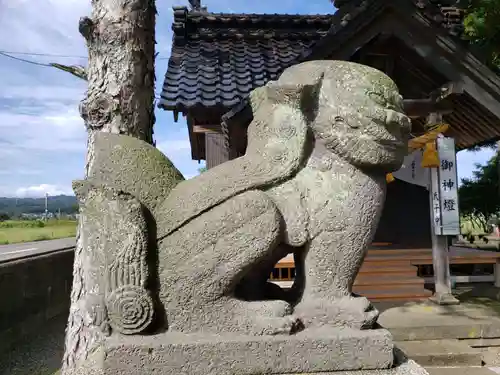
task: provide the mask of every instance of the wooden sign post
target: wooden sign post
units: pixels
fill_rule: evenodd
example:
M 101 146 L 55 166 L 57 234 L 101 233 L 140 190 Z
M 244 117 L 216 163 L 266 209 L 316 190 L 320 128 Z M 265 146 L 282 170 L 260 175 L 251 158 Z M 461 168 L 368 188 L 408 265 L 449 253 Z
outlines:
M 451 280 L 449 259 L 448 236 L 460 235 L 460 221 L 458 203 L 458 187 L 456 163 L 456 155 L 454 139 L 442 136 L 437 138 L 436 145 L 439 157 L 439 167 L 435 168 L 431 168 L 429 190 L 430 194 L 431 228 L 433 263 L 435 286 L 435 292 L 431 299 L 432 301 L 442 305 L 458 304 L 460 302 L 452 295 L 451 288 Z

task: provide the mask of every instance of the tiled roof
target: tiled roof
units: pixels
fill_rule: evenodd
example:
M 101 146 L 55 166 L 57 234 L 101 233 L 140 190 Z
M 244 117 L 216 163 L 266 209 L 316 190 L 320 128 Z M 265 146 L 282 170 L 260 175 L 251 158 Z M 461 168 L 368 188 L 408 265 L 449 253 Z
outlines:
M 344 5 L 340 8 L 332 19 L 332 25 L 326 36 L 313 45 L 311 48 L 304 50 L 302 54 L 298 57 L 296 63 L 318 58 L 324 54 L 325 47 L 331 50 L 342 43 L 340 35 L 347 26 L 361 19 L 372 17 L 378 12 L 383 12 L 392 7 L 397 7 L 408 13 L 412 13 L 416 10 L 433 26 L 447 30 L 451 37 L 457 37 L 461 35 L 464 28 L 463 24 L 464 10 L 449 4 L 456 3 L 456 0 L 400 0 L 396 1 L 388 0 L 346 0 Z
M 203 10 L 189 10 L 185 7 L 174 7 L 174 21 L 172 27 L 174 34 L 173 46 L 164 83 L 159 107 L 169 110 L 184 111 L 195 108 L 218 108 L 223 112 L 237 104 L 249 94 L 251 90 L 277 78 L 285 68 L 314 56 L 314 51 L 326 44 L 330 46 L 332 38 L 353 19 L 363 14 L 371 4 L 376 2 L 390 4 L 388 0 L 354 0 L 347 2 L 335 15 L 292 15 L 236 14 L 210 13 Z M 462 22 L 463 11 L 452 5 L 456 0 L 415 0 L 411 2 L 432 23 L 445 28 L 453 35 L 459 35 L 463 28 Z
M 457 36 L 462 34 L 464 30 L 463 20 L 465 13 L 464 9 L 456 6 L 458 0 L 414 0 L 416 5 L 424 15 L 435 23 L 448 30 L 453 35 Z
M 189 11 L 184 7 L 175 7 L 174 12 L 174 40 L 159 106 L 165 109 L 182 111 L 195 107 L 212 107 L 229 108 L 238 103 L 249 94 L 251 90 L 277 78 L 284 69 L 292 64 L 303 51 L 327 33 L 330 27 L 332 15 L 286 15 L 238 14 L 217 14 L 200 11 Z

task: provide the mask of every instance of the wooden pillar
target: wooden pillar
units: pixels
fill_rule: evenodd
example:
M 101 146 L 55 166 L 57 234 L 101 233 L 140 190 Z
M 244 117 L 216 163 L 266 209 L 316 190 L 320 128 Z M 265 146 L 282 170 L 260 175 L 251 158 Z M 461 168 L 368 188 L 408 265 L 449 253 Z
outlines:
M 498 258 L 494 266 L 494 286 L 498 288 L 500 288 L 500 261 Z
M 435 232 L 435 225 L 431 219 L 431 230 L 432 252 L 435 289 L 435 293 L 430 299 L 432 301 L 441 305 L 448 305 L 457 304 L 460 302 L 452 295 L 451 286 L 451 277 L 449 259 L 449 249 L 447 236 L 441 235 L 437 235 Z M 433 197 L 431 192 L 430 199 L 431 210 L 433 210 Z
M 224 136 L 222 133 L 212 132 L 206 132 L 205 135 L 205 147 L 206 165 L 207 169 L 212 168 L 229 160 L 229 156 L 224 146 Z
M 436 227 L 440 228 L 442 224 L 441 219 L 441 214 L 436 212 L 442 209 L 435 206 L 440 204 L 435 194 L 440 188 L 439 173 L 438 168 L 431 168 L 430 174 L 429 197 L 431 217 L 431 229 L 432 251 L 435 288 L 435 293 L 429 300 L 441 305 L 454 305 L 460 303 L 453 295 L 451 289 L 451 280 L 449 258 L 448 236 L 436 232 Z M 428 124 L 436 124 L 441 122 L 441 116 L 435 113 L 431 113 L 428 118 Z

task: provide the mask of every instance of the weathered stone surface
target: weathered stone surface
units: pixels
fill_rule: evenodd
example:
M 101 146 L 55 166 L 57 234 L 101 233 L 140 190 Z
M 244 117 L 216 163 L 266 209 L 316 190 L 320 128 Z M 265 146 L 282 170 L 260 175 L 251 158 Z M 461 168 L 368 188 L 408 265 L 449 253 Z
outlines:
M 414 341 L 398 342 L 397 347 L 404 352 L 406 356 L 416 361 L 423 366 L 482 366 L 482 358 L 481 351 L 471 347 L 461 340 L 426 340 L 424 341 Z
M 276 374 L 279 375 L 430 375 L 444 375 L 461 374 L 468 375 L 487 375 L 488 369 L 468 368 L 436 368 L 429 372 L 412 360 L 405 360 L 405 362 L 395 367 L 388 369 L 362 370 L 333 371 L 323 372 L 307 373 L 303 372 L 299 373 Z M 101 369 L 88 369 L 76 370 L 67 374 L 71 375 L 143 375 L 142 370 L 132 371 L 121 369 L 112 369 L 110 368 L 105 370 Z M 148 372 L 148 375 L 165 375 L 162 368 Z M 264 375 L 261 373 L 254 373 L 251 375 Z M 442 370 L 454 370 L 457 372 L 449 371 L 439 371 Z M 274 373 L 267 373 L 270 375 Z
M 486 365 L 491 366 L 500 366 L 500 348 L 498 347 L 489 347 L 485 348 L 480 348 L 480 350 L 482 354 L 482 360 Z
M 292 308 L 287 302 L 278 300 L 268 301 L 247 301 L 235 298 L 232 294 L 239 279 L 243 278 L 249 264 L 257 264 L 270 259 L 277 261 L 283 256 L 277 244 L 280 233 L 280 218 L 276 207 L 265 193 L 258 191 L 251 191 L 242 194 L 212 209 L 209 217 L 202 216 L 190 222 L 158 243 L 159 252 L 169 256 L 160 257 L 159 262 L 160 299 L 164 304 L 167 315 L 169 330 L 184 332 L 238 332 L 244 334 L 288 334 L 294 327 L 296 320 L 291 314 Z
M 500 319 L 495 311 L 486 306 L 464 303 L 460 305 L 442 306 L 429 302 L 416 303 L 412 302 L 402 306 L 390 308 L 382 313 L 378 322 L 392 333 L 395 341 L 420 340 L 461 339 L 500 338 Z
M 385 199 L 386 173 L 399 169 L 406 153 L 410 121 L 402 112 L 402 99 L 394 82 L 378 70 L 350 62 L 314 61 L 288 68 L 278 80 L 251 93 L 254 120 L 248 130 L 248 148 L 245 156 L 218 166 L 193 179 L 180 182 L 180 175 L 161 153 L 146 144 L 124 136 L 98 135 L 94 170 L 86 183 L 99 199 L 81 198 L 88 212 L 83 217 L 94 222 L 96 244 L 102 243 L 102 259 L 94 262 L 105 277 L 96 278 L 95 289 L 104 292 L 108 320 L 116 320 L 115 311 L 123 312 L 120 306 L 132 306 L 126 317 L 135 317 L 151 293 L 162 333 L 152 337 L 122 338 L 123 347 L 116 340 L 118 332 L 129 333 L 141 332 L 147 325 L 112 325 L 114 335 L 103 342 L 102 367 L 110 374 L 141 372 L 141 366 L 147 366 L 149 373 L 207 374 L 207 368 L 222 374 L 251 374 L 268 371 L 323 371 L 386 368 L 393 362 L 391 338 L 385 331 L 372 330 L 379 314 L 366 298 L 352 296 L 352 285 L 377 227 Z M 294 253 L 297 282 L 290 292 L 283 292 L 266 280 L 275 263 L 289 253 Z M 118 283 L 113 304 L 109 304 L 109 273 L 116 262 L 123 265 L 125 283 Z M 155 262 L 144 263 L 144 253 L 153 254 Z M 125 293 L 121 288 L 124 284 L 141 293 Z M 143 275 L 153 274 L 153 282 L 144 282 Z M 142 217 L 138 210 L 142 203 L 148 210 Z M 156 244 L 143 242 L 141 238 L 156 238 Z M 123 253 L 124 242 L 136 244 Z M 140 365 L 132 361 L 138 356 L 145 362 Z M 113 234 L 115 220 L 119 234 Z
M 147 287 L 150 283 L 150 274 L 147 256 L 148 246 L 150 239 L 144 207 L 138 200 L 129 194 L 102 185 L 96 186 L 84 181 L 73 183 L 76 195 L 82 204 L 81 211 L 84 222 L 83 230 L 87 232 L 84 238 L 92 242 L 94 251 L 85 253 L 84 260 L 94 267 L 93 277 L 90 281 L 91 291 L 86 299 L 89 317 L 97 327 L 104 331 L 108 331 L 108 323 L 116 331 L 126 334 L 140 333 L 149 327 L 153 320 L 154 312 L 153 300 Z
M 97 132 L 94 139 L 95 155 L 94 162 L 95 166 L 87 178 L 96 185 L 102 184 L 130 194 L 134 196 L 152 212 L 153 216 L 158 214 L 157 206 L 179 182 L 184 180 L 182 175 L 168 158 L 153 146 L 134 137 L 102 132 Z
M 266 337 L 227 335 L 210 335 L 171 333 L 164 335 L 136 338 L 117 336 L 110 337 L 105 344 L 106 352 L 104 363 L 105 374 L 125 374 L 127 370 L 131 374 L 227 375 L 298 373 L 311 372 L 390 368 L 393 364 L 393 349 L 390 334 L 384 330 L 375 330 L 363 331 L 347 329 L 324 329 L 320 332 L 314 329 L 305 331 L 291 337 L 284 336 Z
M 204 331 L 273 334 L 297 330 L 297 319 L 307 328 L 317 326 L 346 326 L 354 328 L 370 328 L 379 314 L 365 298 L 351 296 L 351 287 L 376 229 L 385 198 L 385 173 L 399 168 L 405 154 L 410 121 L 402 112 L 402 100 L 394 83 L 378 70 L 348 62 L 317 61 L 294 66 L 283 73 L 280 79 L 254 91 L 251 96 L 255 114 L 248 132 L 248 149 L 245 156 L 213 168 L 198 177 L 178 184 L 160 205 L 156 219 L 159 237 L 159 277 L 162 290 L 160 298 L 164 304 L 171 329 L 186 332 Z M 290 252 L 296 253 L 297 280 L 304 285 L 288 298 L 289 306 L 282 301 L 265 301 L 267 290 L 252 275 L 268 275 L 277 260 Z M 242 301 L 250 298 L 244 287 L 250 281 L 262 289 L 260 298 L 253 293 L 251 302 Z

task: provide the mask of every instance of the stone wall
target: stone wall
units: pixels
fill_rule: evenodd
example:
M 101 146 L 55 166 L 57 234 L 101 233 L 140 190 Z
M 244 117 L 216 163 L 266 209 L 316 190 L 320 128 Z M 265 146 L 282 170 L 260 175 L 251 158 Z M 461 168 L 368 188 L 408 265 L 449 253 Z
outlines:
M 68 313 L 72 280 L 74 249 L 66 249 L 27 258 L 8 261 L 0 263 L 0 352 L 9 347 L 24 336 L 36 333 L 38 329 L 46 324 L 54 318 Z

